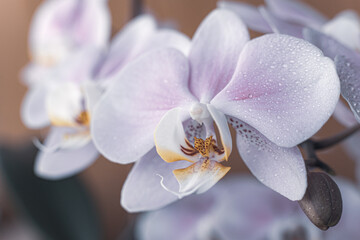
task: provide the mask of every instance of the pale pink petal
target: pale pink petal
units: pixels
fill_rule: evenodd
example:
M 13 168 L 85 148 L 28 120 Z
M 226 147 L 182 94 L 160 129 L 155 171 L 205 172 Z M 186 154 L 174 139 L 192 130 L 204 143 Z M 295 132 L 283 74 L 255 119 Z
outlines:
M 35 84 L 40 83 L 47 80 L 52 77 L 54 73 L 54 69 L 52 68 L 46 67 L 33 63 L 29 63 L 22 69 L 20 75 L 22 83 L 29 87 Z
M 150 50 L 163 47 L 170 47 L 175 48 L 180 51 L 185 55 L 188 55 L 190 50 L 191 43 L 189 37 L 175 30 L 169 29 L 162 29 L 157 31 L 147 43 L 143 50 L 144 51 Z
M 295 23 L 291 23 L 286 21 L 279 18 L 274 14 L 270 11 L 268 10 L 264 7 L 260 7 L 259 10 L 262 15 L 271 27 L 274 33 L 279 33 L 288 35 L 300 38 L 302 38 L 302 36 L 303 26 Z
M 272 189 L 293 201 L 302 199 L 307 187 L 307 173 L 304 161 L 298 147 L 288 148 L 279 147 L 270 141 L 255 129 L 247 124 L 233 117 L 229 117 L 229 122 L 235 129 L 237 133 L 237 145 L 240 155 L 255 177 L 261 182 Z
M 109 50 L 108 55 L 104 60 L 98 74 L 98 78 L 104 78 L 108 77 L 116 72 L 124 66 L 128 62 L 136 56 L 140 54 L 148 41 L 151 39 L 156 30 L 156 23 L 154 18 L 150 15 L 141 15 L 128 23 L 113 39 Z
M 338 122 L 347 127 L 351 127 L 356 125 L 358 123 L 354 115 L 351 110 L 347 107 L 347 104 L 344 104 L 340 99 L 337 105 L 333 114 L 333 116 Z
M 324 24 L 328 19 L 319 12 L 307 5 L 299 1 L 295 0 L 265 0 L 266 3 L 271 12 L 272 12 L 280 18 L 284 20 L 301 24 L 305 26 L 315 27 L 319 27 Z
M 360 122 L 360 83 L 359 79 L 360 75 L 360 62 L 355 62 L 351 59 L 343 56 L 337 56 L 335 59 L 336 68 L 340 79 L 341 85 L 341 93 L 344 98 L 348 103 L 357 121 Z
M 249 4 L 241 2 L 229 1 L 218 1 L 217 6 L 228 10 L 233 11 L 240 17 L 249 28 L 255 31 L 261 32 L 264 33 L 270 33 L 273 31 L 267 22 L 260 13 L 257 8 Z
M 212 223 L 217 221 L 217 214 L 213 213 L 217 210 L 218 201 L 215 190 L 204 194 L 191 196 L 157 211 L 147 213 L 141 216 L 136 226 L 136 236 L 142 240 L 158 240 L 167 239 L 178 240 L 211 239 L 209 235 L 204 236 L 204 228 L 208 228 L 209 232 L 211 233 L 215 224 Z
M 163 160 L 160 157 L 156 152 L 155 148 L 153 148 L 135 164 L 127 178 L 122 189 L 121 196 L 121 205 L 129 212 L 135 212 L 153 210 L 164 206 L 178 199 L 177 197 L 163 188 L 160 183 L 161 179 L 160 176 L 164 177 L 164 184 L 168 187 L 174 189 L 178 189 L 178 184 L 172 172 L 175 169 L 188 166 L 189 162 L 181 161 L 174 163 L 167 163 Z
M 233 240 L 240 236 L 244 239 L 255 240 L 261 239 L 265 236 L 268 235 L 269 227 L 278 220 L 297 214 L 296 210 L 298 209 L 297 203 L 291 201 L 269 189 L 257 181 L 252 177 L 244 175 L 233 175 L 222 180 L 217 187 L 222 189 L 226 195 L 219 196 L 221 204 L 225 206 L 222 210 L 222 214 L 218 214 L 218 221 L 217 228 L 223 239 Z
M 48 179 L 55 180 L 65 178 L 71 176 L 80 172 L 92 164 L 97 158 L 99 154 L 92 142 L 90 142 L 84 146 L 77 149 L 59 149 L 53 152 L 52 151 L 46 152 L 39 151 L 38 155 L 36 159 L 35 168 L 35 173 L 40 177 Z M 45 147 L 51 148 L 54 146 L 58 146 L 63 140 L 64 134 L 70 134 L 74 133 L 74 129 L 53 127 L 51 130 L 45 142 Z
M 322 55 L 321 51 L 306 41 L 289 36 L 276 34 L 270 34 L 255 39 L 249 42 L 241 53 L 235 73 L 230 83 L 211 101 L 212 105 L 227 115 L 236 117 L 252 126 L 277 145 L 285 147 L 292 147 L 309 138 L 328 120 L 334 110 L 339 97 L 340 86 L 337 74 L 332 61 Z
M 322 27 L 322 31 L 328 35 L 333 37 L 335 39 L 349 48 L 355 50 L 360 51 L 360 21 L 359 17 L 355 11 L 351 10 L 347 10 L 341 12 L 334 18 L 328 22 Z
M 180 106 L 187 105 L 194 100 L 187 87 L 189 74 L 189 68 L 187 60 L 183 54 L 176 50 L 168 49 L 154 50 L 137 59 L 125 69 L 118 77 L 112 88 L 108 90 L 98 104 L 94 111 L 94 115 L 92 121 L 92 132 L 94 141 L 99 150 L 104 156 L 113 161 L 121 163 L 130 163 L 138 160 L 154 146 L 153 134 L 157 125 L 165 113 L 171 109 Z
M 360 60 L 360 57 L 358 53 L 357 53 L 353 50 L 347 47 L 332 37 L 316 30 L 310 29 L 311 28 L 306 28 L 303 33 L 304 37 L 304 39 L 315 45 L 323 51 L 325 56 L 327 56 L 333 59 L 338 55 L 343 55 L 358 61 Z
M 45 103 L 47 94 L 49 90 L 49 86 L 46 84 L 36 84 L 30 88 L 25 97 L 22 104 L 21 109 L 21 114 L 22 120 L 25 125 L 30 128 L 42 128 L 50 124 L 50 120 L 47 112 Z
M 37 9 L 31 25 L 29 41 L 30 49 L 32 56 L 36 62 L 43 64 L 50 65 L 57 64 L 65 59 L 76 50 L 83 46 L 87 46 L 92 45 L 102 47 L 106 45 L 110 35 L 110 15 L 107 7 L 107 3 L 102 1 L 58 0 L 46 1 Z
M 217 93 L 223 89 L 230 80 L 234 72 L 239 55 L 244 45 L 249 39 L 249 35 L 245 26 L 235 14 L 227 10 L 221 9 L 217 9 L 210 13 L 200 25 L 193 38 L 192 45 L 189 56 L 191 67 L 191 75 L 190 88 L 193 94 L 203 103 L 208 103 Z
M 66 82 L 70 82 L 74 83 L 79 84 L 89 81 L 94 81 L 96 68 L 97 70 L 99 60 L 104 56 L 104 49 L 92 47 L 84 47 L 72 54 L 71 58 L 63 63 L 59 64 L 56 68 L 57 75 L 51 79 L 59 83 Z

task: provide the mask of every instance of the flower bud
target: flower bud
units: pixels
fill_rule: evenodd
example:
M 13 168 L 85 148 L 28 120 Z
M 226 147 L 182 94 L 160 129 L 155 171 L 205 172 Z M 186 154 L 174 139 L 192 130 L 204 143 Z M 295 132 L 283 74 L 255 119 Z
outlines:
M 335 226 L 339 221 L 341 217 L 342 211 L 342 200 L 340 191 L 337 185 L 327 174 L 320 172 L 309 172 L 308 175 L 308 187 L 304 196 L 303 199 L 299 201 L 299 205 L 310 220 L 315 225 L 322 230 L 326 230 L 330 227 Z

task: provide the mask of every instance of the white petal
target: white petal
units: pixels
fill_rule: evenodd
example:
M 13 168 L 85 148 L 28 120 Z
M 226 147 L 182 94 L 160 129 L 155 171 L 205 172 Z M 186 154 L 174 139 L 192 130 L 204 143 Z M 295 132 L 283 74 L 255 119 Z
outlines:
M 97 158 L 99 154 L 95 147 L 90 140 L 83 142 L 79 145 L 74 141 L 67 145 L 68 149 L 64 149 L 64 136 L 75 134 L 74 129 L 53 127 L 51 130 L 45 142 L 45 148 L 58 148 L 54 151 L 39 151 L 35 165 L 35 173 L 40 177 L 53 180 L 65 178 L 73 175 L 83 170 L 93 163 Z M 78 148 L 74 148 L 76 144 Z
M 340 13 L 334 18 L 328 22 L 322 27 L 322 31 L 328 35 L 329 35 L 335 39 L 349 48 L 355 50 L 360 50 L 360 21 L 359 17 L 356 12 L 351 10 L 347 10 Z
M 165 185 L 172 189 L 178 189 L 178 184 L 172 172 L 175 169 L 185 167 L 189 165 L 189 162 L 181 161 L 174 163 L 167 163 L 161 159 L 154 148 L 137 162 L 135 164 L 128 176 L 121 191 L 121 204 L 128 212 L 135 212 L 153 210 L 164 206 L 178 199 L 176 196 L 163 189 L 160 183 L 160 174 L 164 179 Z
M 277 146 L 256 130 L 247 124 L 233 117 L 229 117 L 229 123 L 234 127 L 237 132 L 237 147 L 242 158 L 253 174 L 264 184 L 279 193 L 293 201 L 302 199 L 307 187 L 307 174 L 305 164 L 301 154 L 297 147 L 287 148 Z

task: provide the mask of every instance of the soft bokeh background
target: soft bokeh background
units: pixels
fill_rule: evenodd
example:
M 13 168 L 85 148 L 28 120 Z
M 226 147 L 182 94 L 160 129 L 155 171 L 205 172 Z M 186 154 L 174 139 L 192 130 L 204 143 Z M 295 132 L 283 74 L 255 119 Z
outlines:
M 33 136 L 42 136 L 46 135 L 46 130 L 36 131 L 29 130 L 22 124 L 19 114 L 20 105 L 26 90 L 25 86 L 20 83 L 19 74 L 21 68 L 28 62 L 27 47 L 27 37 L 30 20 L 35 9 L 40 4 L 42 0 L 1 0 L 0 5 L 0 28 L 1 32 L 0 51 L 0 139 L 1 143 L 17 144 L 26 142 L 31 140 Z M 133 216 L 126 213 L 121 207 L 119 203 L 121 187 L 131 166 L 116 165 L 100 157 L 96 163 L 79 175 L 85 182 L 94 198 L 100 213 L 100 219 L 105 232 L 104 239 L 115 239 Z M 171 20 L 175 22 L 181 31 L 190 36 L 192 35 L 201 21 L 216 5 L 216 0 L 144 0 L 145 6 L 160 20 Z M 354 180 L 354 165 L 339 145 L 329 151 L 321 154 L 321 158 L 336 170 L 338 175 L 344 175 Z M 360 13 L 360 1 L 356 0 L 306 0 L 306 2 L 330 17 L 342 10 L 352 8 Z M 109 0 L 113 22 L 113 31 L 116 32 L 130 19 L 132 8 L 131 0 Z M 13 221 L 20 218 L 20 211 L 15 208 L 7 188 L 1 180 L 0 185 L 0 205 L 3 210 L 2 219 Z M 317 136 L 321 137 L 330 136 L 344 129 L 333 120 L 330 120 Z M 231 158 L 232 172 L 248 172 L 237 153 L 233 153 Z M 262 4 L 261 0 L 247 0 L 246 2 L 257 5 Z M 0 239 L 11 239 L 4 235 L 4 228 L 0 233 Z M 18 232 L 26 231 L 26 227 L 14 230 Z M 27 232 L 22 235 L 29 237 Z M 258 36 L 254 32 L 252 36 Z M 11 231 L 10 227 L 5 231 Z

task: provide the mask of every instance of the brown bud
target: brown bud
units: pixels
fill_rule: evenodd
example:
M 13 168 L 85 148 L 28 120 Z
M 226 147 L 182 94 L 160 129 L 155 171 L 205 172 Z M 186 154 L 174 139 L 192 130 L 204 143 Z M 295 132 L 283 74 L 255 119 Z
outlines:
M 310 220 L 315 225 L 322 230 L 326 230 L 330 227 L 335 226 L 339 221 L 341 217 L 342 211 L 342 200 L 340 191 L 337 185 L 327 174 L 320 172 L 309 172 L 308 175 L 308 187 L 304 196 L 303 199 L 299 201 L 299 205 Z

